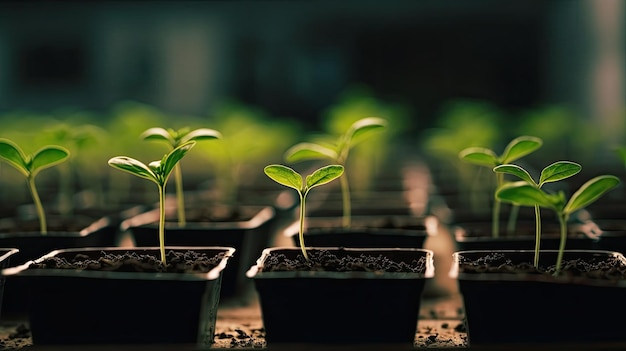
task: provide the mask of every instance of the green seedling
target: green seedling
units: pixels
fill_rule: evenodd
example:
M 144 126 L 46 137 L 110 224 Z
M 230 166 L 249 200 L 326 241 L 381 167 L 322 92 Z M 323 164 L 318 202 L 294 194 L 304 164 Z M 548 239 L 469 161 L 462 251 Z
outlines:
M 164 155 L 160 161 L 154 161 L 146 165 L 140 161 L 126 156 L 119 156 L 111 158 L 108 162 L 109 165 L 115 168 L 132 174 L 141 178 L 147 179 L 153 182 L 157 185 L 159 196 L 159 239 L 161 259 L 164 265 L 166 264 L 165 249 L 165 190 L 167 182 L 171 173 L 178 163 L 196 143 L 195 141 L 189 141 L 179 145 L 168 153 Z
M 145 140 L 149 140 L 164 141 L 173 149 L 189 141 L 211 140 L 221 138 L 221 134 L 217 131 L 212 129 L 203 128 L 192 130 L 186 127 L 177 130 L 155 127 L 147 130 L 142 133 L 140 137 Z M 182 173 L 180 164 L 176 164 L 174 168 L 174 175 L 176 190 L 178 224 L 182 227 L 186 225 L 185 207 L 184 200 Z
M 618 185 L 620 181 L 617 177 L 610 175 L 602 175 L 593 178 L 582 185 L 568 200 L 562 190 L 556 193 L 548 193 L 534 184 L 530 184 L 527 180 L 509 183 L 497 190 L 496 195 L 499 200 L 518 204 L 524 206 L 538 206 L 554 210 L 557 215 L 560 226 L 560 240 L 555 275 L 558 275 L 561 269 L 561 265 L 567 237 L 567 222 L 571 214 L 578 210 L 582 209 L 595 201 L 605 193 Z
M 304 241 L 304 228 L 306 209 L 306 197 L 312 188 L 325 184 L 341 176 L 344 172 L 344 167 L 341 165 L 331 165 L 325 166 L 316 170 L 311 174 L 306 177 L 304 183 L 302 176 L 293 169 L 283 165 L 275 164 L 264 167 L 264 173 L 270 178 L 280 184 L 294 189 L 298 192 L 300 200 L 299 236 L 301 249 L 304 256 L 307 261 L 309 260 Z
M 40 224 L 40 230 L 41 234 L 47 234 L 47 224 L 44 209 L 42 204 L 36 187 L 35 180 L 40 171 L 58 164 L 66 160 L 70 154 L 68 150 L 60 146 L 51 145 L 43 147 L 31 155 L 26 155 L 18 145 L 11 140 L 2 138 L 0 141 L 0 157 L 15 168 L 26 177 L 29 189 L 36 209 Z
M 344 134 L 340 135 L 336 140 L 328 143 L 321 143 L 305 142 L 294 145 L 285 152 L 285 159 L 289 162 L 297 162 L 306 160 L 325 159 L 335 164 L 345 166 L 350 150 L 357 144 L 367 139 L 375 133 L 380 131 L 386 127 L 386 120 L 375 117 L 367 117 L 359 120 L 353 123 Z M 351 223 L 351 206 L 349 182 L 347 176 L 340 179 L 341 184 L 343 213 L 343 227 L 350 227 Z
M 568 161 L 558 161 L 544 168 L 541 172 L 539 182 L 535 182 L 528 171 L 517 165 L 511 164 L 500 165 L 494 168 L 494 171 L 498 173 L 511 174 L 527 182 L 538 189 L 541 189 L 544 184 L 554 182 L 568 178 L 580 172 L 582 168 L 579 164 Z M 537 269 L 538 265 L 540 247 L 541 229 L 541 223 L 540 208 L 538 204 L 534 204 L 534 208 L 535 214 L 536 232 L 534 260 L 534 265 Z
M 542 146 L 543 141 L 539 138 L 531 136 L 521 136 L 512 140 L 505 148 L 501 155 L 497 155 L 493 150 L 482 147 L 470 147 L 463 150 L 459 153 L 459 158 L 470 163 L 492 169 L 497 166 L 510 163 L 523 157 L 533 152 Z M 494 202 L 492 210 L 492 237 L 497 238 L 499 234 L 500 200 L 494 197 Z M 508 232 L 513 231 L 516 218 L 516 212 L 518 208 L 514 203 L 509 223 Z M 496 185 L 495 190 L 503 185 L 504 178 L 502 173 L 496 173 Z

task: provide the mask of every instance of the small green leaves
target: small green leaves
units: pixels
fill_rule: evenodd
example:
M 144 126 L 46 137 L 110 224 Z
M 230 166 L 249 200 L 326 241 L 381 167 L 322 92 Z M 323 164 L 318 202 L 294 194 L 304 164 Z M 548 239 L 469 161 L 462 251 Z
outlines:
M 319 169 L 315 171 L 310 175 L 306 176 L 306 183 L 305 187 L 306 191 L 308 191 L 313 188 L 321 185 L 326 184 L 342 175 L 344 171 L 344 167 L 340 165 L 329 165 Z
M 176 165 L 195 144 L 195 141 L 190 141 L 177 147 L 164 156 L 161 161 L 154 161 L 147 165 L 135 159 L 124 156 L 113 157 L 108 162 L 109 165 L 120 170 L 127 172 L 139 177 L 150 180 L 161 186 L 165 185 L 168 179 L 170 174 Z
M 529 173 L 524 169 L 518 165 L 510 164 L 503 164 L 505 165 L 496 166 L 493 170 L 497 173 L 504 173 L 514 175 L 530 184 L 536 184 Z
M 542 146 L 542 140 L 536 137 L 530 136 L 521 136 L 512 140 L 506 147 L 504 151 L 499 160 L 502 164 L 509 163 L 513 161 L 521 158 L 533 152 Z
M 270 165 L 263 168 L 266 175 L 276 182 L 280 184 L 294 189 L 300 192 L 303 192 L 302 186 L 303 184 L 301 175 L 291 168 L 283 165 Z
M 589 205 L 595 201 L 605 193 L 618 185 L 620 181 L 617 177 L 610 175 L 601 175 L 603 176 L 598 176 L 588 181 L 579 188 L 571 197 L 564 209 L 564 213 L 570 214 Z
M 63 147 L 57 146 L 46 146 L 40 149 L 30 156 L 26 155 L 17 144 L 7 139 L 0 139 L 0 157 L 17 169 L 21 173 L 27 177 L 35 177 L 37 173 L 44 169 L 51 167 L 64 161 L 69 157 L 69 151 Z
M 498 165 L 498 156 L 491 150 L 486 148 L 478 147 L 470 147 L 463 150 L 458 154 L 461 159 L 474 164 L 483 166 L 492 167 Z
M 469 147 L 463 150 L 459 154 L 459 158 L 468 162 L 478 165 L 492 168 L 504 164 L 509 163 L 533 152 L 542 146 L 542 140 L 536 137 L 530 136 L 520 136 L 509 142 L 502 154 L 499 156 L 492 150 L 480 147 Z
M 367 117 L 359 120 L 353 123 L 348 130 L 345 136 L 351 146 L 352 147 L 358 143 L 385 129 L 387 125 L 387 121 L 381 118 L 375 117 Z
M 295 144 L 285 152 L 285 157 L 286 161 L 291 163 L 296 162 L 307 160 L 320 159 L 325 159 L 334 160 L 338 159 L 338 155 L 337 151 L 322 145 L 306 142 Z
M 306 183 L 303 184 L 302 176 L 293 169 L 283 165 L 268 165 L 264 169 L 265 174 L 273 180 L 280 184 L 294 189 L 304 195 L 311 189 L 321 185 L 326 184 L 342 175 L 344 171 L 344 167 L 340 165 L 330 165 L 322 167 L 316 170 L 311 174 L 306 177 Z
M 567 161 L 557 161 L 543 169 L 540 176 L 539 187 L 546 183 L 559 181 L 570 177 L 580 172 L 582 168 L 579 164 L 573 162 Z
M 217 139 L 221 138 L 221 133 L 215 130 L 206 128 L 202 128 L 191 130 L 187 127 L 177 130 L 160 128 L 159 126 L 154 128 L 150 128 L 143 132 L 140 137 L 145 140 L 165 141 L 167 143 L 173 148 L 181 145 L 189 141 L 195 141 Z
M 553 208 L 554 206 L 548 195 L 542 190 L 526 181 L 520 181 L 516 182 L 508 183 L 499 188 L 496 192 L 496 197 L 502 201 L 513 203 L 524 206 L 533 206 L 538 205 L 542 207 Z

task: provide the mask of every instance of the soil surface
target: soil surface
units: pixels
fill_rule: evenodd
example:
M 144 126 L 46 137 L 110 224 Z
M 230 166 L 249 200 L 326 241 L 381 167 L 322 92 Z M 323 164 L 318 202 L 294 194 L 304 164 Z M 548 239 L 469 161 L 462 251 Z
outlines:
M 543 274 L 554 275 L 557 270 L 556 263 L 550 265 L 540 264 L 537 268 L 530 262 L 514 262 L 502 253 L 492 253 L 474 260 L 462 258 L 459 267 L 459 271 L 465 273 L 512 273 Z M 582 258 L 563 260 L 559 275 L 569 277 L 582 277 L 594 279 L 602 279 L 617 280 L 626 278 L 626 266 L 623 261 L 616 257 L 602 257 L 602 259 L 593 259 L 593 260 Z
M 32 265 L 31 268 L 44 269 L 44 268 L 65 269 L 77 269 L 99 271 L 140 272 L 154 272 L 183 273 L 196 272 L 205 273 L 217 266 L 224 256 L 223 252 L 221 254 L 208 256 L 204 253 L 193 251 L 166 251 L 166 265 L 164 265 L 160 258 L 152 254 L 141 254 L 134 252 L 111 253 L 102 251 L 100 258 L 92 258 L 87 255 L 79 253 L 69 259 L 64 257 L 51 257 L 46 259 L 40 263 Z
M 344 272 L 348 271 L 377 272 L 405 272 L 422 273 L 425 271 L 426 259 L 422 257 L 409 263 L 401 262 L 396 262 L 388 258 L 381 254 L 377 255 L 363 254 L 343 255 L 340 257 L 327 250 L 309 250 L 307 253 L 310 259 L 307 261 L 302 254 L 297 255 L 294 259 L 290 259 L 283 254 L 273 253 L 265 260 L 262 270 L 266 272 L 302 270 L 311 271 L 323 271 Z

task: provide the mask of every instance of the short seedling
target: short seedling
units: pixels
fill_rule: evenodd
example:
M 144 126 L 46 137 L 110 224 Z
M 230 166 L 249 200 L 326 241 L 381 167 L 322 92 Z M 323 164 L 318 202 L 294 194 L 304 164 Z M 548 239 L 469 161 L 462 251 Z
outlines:
M 494 172 L 514 175 L 527 182 L 531 185 L 539 189 L 546 183 L 554 182 L 568 178 L 580 172 L 582 168 L 579 164 L 568 161 L 558 161 L 542 169 L 538 183 L 536 183 L 527 171 L 518 165 L 510 164 L 501 165 L 494 168 Z M 534 265 L 537 269 L 539 257 L 541 232 L 541 223 L 540 208 L 538 204 L 534 205 L 536 229 L 534 261 Z
M 289 162 L 297 162 L 306 160 L 323 159 L 329 160 L 330 162 L 345 166 L 349 153 L 350 149 L 360 142 L 368 138 L 386 127 L 386 120 L 375 117 L 367 117 L 359 120 L 353 123 L 345 133 L 338 137 L 338 139 L 330 143 L 319 143 L 305 142 L 297 144 L 288 149 L 285 154 L 285 159 Z M 351 223 L 351 202 L 350 197 L 349 182 L 347 176 L 340 179 L 341 184 L 343 213 L 343 227 L 350 227 Z
M 560 241 L 556 265 L 555 275 L 558 275 L 560 271 L 567 237 L 567 222 L 571 214 L 578 210 L 582 209 L 595 201 L 605 193 L 618 185 L 620 181 L 617 177 L 610 175 L 603 175 L 592 178 L 584 184 L 567 200 L 565 194 L 561 191 L 554 193 L 548 193 L 535 185 L 530 183 L 526 180 L 507 184 L 497 190 L 496 195 L 499 200 L 518 204 L 524 206 L 538 206 L 554 210 L 557 215 L 560 226 Z
M 217 131 L 212 129 L 203 128 L 192 130 L 186 127 L 177 130 L 155 127 L 147 130 L 142 133 L 140 137 L 145 140 L 151 140 L 164 141 L 173 149 L 189 141 L 211 140 L 221 138 L 221 134 Z M 182 173 L 180 164 L 176 164 L 174 171 L 174 176 L 176 189 L 177 209 L 177 213 L 179 226 L 184 227 L 186 223 L 185 209 L 183 188 Z
M 542 146 L 543 141 L 539 138 L 531 136 L 521 136 L 512 140 L 506 147 L 502 154 L 498 156 L 493 150 L 481 147 L 470 147 L 463 150 L 459 153 L 459 158 L 463 160 L 474 164 L 492 169 L 497 166 L 510 163 L 523 157 L 533 152 Z M 492 237 L 497 238 L 499 234 L 500 208 L 500 201 L 495 197 L 492 212 Z M 514 226 L 517 207 L 515 203 L 513 205 L 508 231 L 512 231 Z M 496 173 L 496 189 L 502 186 L 504 181 L 502 173 Z
M 294 189 L 298 192 L 300 199 L 299 239 L 302 252 L 306 260 L 309 261 L 304 240 L 304 228 L 306 208 L 306 197 L 312 188 L 325 184 L 341 176 L 344 172 L 344 167 L 341 165 L 330 165 L 317 169 L 311 174 L 307 176 L 304 182 L 302 176 L 293 169 L 283 165 L 267 165 L 264 169 L 265 174 L 270 178 L 280 184 Z
M 18 145 L 10 140 L 2 138 L 0 141 L 0 157 L 15 168 L 26 177 L 29 189 L 36 209 L 40 224 L 40 230 L 41 234 L 47 234 L 47 224 L 44 209 L 37 190 L 35 182 L 35 178 L 40 171 L 60 163 L 68 159 L 70 152 L 66 149 L 60 146 L 51 145 L 43 147 L 31 155 L 26 155 Z
M 166 264 L 165 249 L 165 190 L 167 182 L 172 171 L 178 163 L 196 143 L 195 141 L 189 141 L 176 147 L 167 154 L 159 161 L 154 161 L 146 165 L 140 161 L 126 156 L 119 156 L 111 158 L 108 162 L 109 165 L 115 168 L 132 174 L 141 178 L 147 179 L 153 182 L 157 185 L 159 196 L 159 239 L 161 259 L 164 265 Z

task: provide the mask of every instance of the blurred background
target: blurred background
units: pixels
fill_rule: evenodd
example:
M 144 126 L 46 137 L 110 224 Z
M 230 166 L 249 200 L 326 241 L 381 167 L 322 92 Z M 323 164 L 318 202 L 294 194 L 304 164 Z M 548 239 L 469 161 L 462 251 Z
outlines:
M 448 134 L 459 145 L 448 146 L 451 155 L 466 146 L 502 147 L 511 137 L 529 133 L 555 142 L 544 147 L 553 151 L 546 159 L 604 152 L 625 142 L 624 93 L 624 2 L 617 0 L 521 0 L 503 2 L 495 0 L 349 1 L 258 1 L 4 1 L 0 3 L 0 116 L 5 127 L 0 136 L 20 139 L 20 132 L 40 132 L 45 125 L 38 119 L 26 128 L 24 122 L 37 116 L 99 125 L 104 131 L 117 133 L 109 121 L 128 118 L 128 109 L 151 116 L 145 126 L 174 126 L 176 121 L 217 129 L 216 117 L 228 102 L 259 110 L 269 118 L 297 124 L 298 130 L 327 130 L 322 121 L 339 108 L 360 108 L 361 114 L 394 114 L 396 132 L 416 148 L 438 149 L 429 142 L 443 129 L 466 130 L 465 137 Z M 286 144 L 304 139 L 294 131 L 295 138 Z M 131 132 L 142 132 L 143 124 Z

